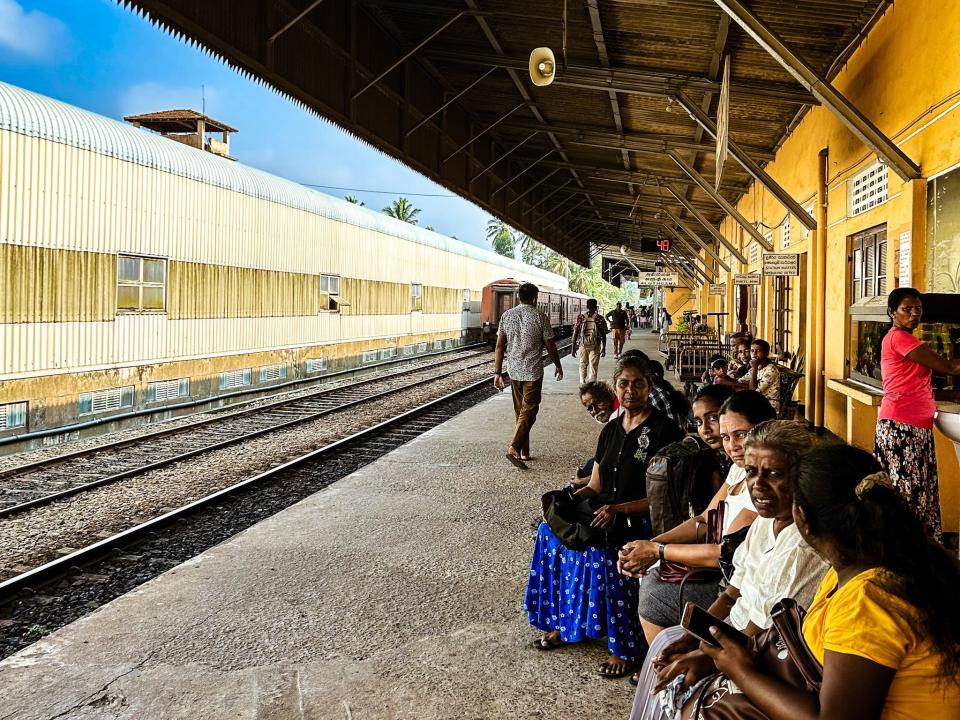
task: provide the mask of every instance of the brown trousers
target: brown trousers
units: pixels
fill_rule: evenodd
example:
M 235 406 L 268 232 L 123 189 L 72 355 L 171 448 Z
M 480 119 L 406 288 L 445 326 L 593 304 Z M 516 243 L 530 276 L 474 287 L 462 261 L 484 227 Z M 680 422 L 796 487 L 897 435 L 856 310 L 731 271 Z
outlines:
M 542 377 L 534 381 L 519 381 L 511 380 L 511 388 L 516 420 L 516 424 L 511 446 L 523 456 L 529 456 L 529 434 L 536 420 L 541 400 Z

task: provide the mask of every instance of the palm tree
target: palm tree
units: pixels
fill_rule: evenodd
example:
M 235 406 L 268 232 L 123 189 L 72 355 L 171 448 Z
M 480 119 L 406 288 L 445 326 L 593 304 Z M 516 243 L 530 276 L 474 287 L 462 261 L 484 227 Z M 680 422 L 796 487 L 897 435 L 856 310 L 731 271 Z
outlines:
M 492 248 L 496 253 L 507 257 L 514 258 L 515 254 L 516 241 L 512 230 L 501 220 L 492 217 L 488 222 L 486 228 L 486 237 L 491 242 Z
M 383 212 L 392 217 L 414 225 L 418 223 L 417 217 L 421 211 L 419 208 L 415 208 L 406 198 L 400 197 L 388 206 L 382 209 Z
M 353 203 L 351 204 L 356 204 L 362 207 L 365 206 L 365 203 L 352 195 L 347 195 L 344 199 L 348 202 Z

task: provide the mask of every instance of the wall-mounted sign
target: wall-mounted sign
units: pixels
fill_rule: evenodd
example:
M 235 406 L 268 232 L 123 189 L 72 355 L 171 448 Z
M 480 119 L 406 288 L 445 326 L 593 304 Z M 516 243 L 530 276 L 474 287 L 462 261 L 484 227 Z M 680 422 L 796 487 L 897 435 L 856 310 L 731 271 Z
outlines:
M 759 286 L 761 281 L 761 276 L 758 274 L 750 273 L 746 274 L 742 273 L 738 273 L 733 275 L 734 284 L 737 285 Z
M 637 284 L 642 287 L 675 287 L 679 285 L 679 277 L 677 273 L 649 272 L 639 272 L 637 278 Z
M 799 254 L 793 253 L 764 253 L 762 260 L 762 269 L 763 275 L 770 276 L 799 276 Z
M 710 296 L 725 296 L 727 287 L 725 283 L 721 284 L 710 284 L 708 294 Z
M 900 234 L 899 253 L 899 276 L 898 278 L 900 287 L 910 287 L 912 282 L 911 277 L 911 232 L 907 231 Z

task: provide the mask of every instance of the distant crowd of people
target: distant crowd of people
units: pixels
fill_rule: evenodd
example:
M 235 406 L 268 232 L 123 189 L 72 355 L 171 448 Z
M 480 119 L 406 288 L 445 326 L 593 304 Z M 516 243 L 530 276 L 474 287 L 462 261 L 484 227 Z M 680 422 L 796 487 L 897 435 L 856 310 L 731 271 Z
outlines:
M 900 288 L 889 296 L 890 329 L 882 343 L 883 391 L 873 454 L 816 434 L 800 421 L 777 420 L 780 382 L 765 340 L 737 337 L 730 357 L 715 357 L 691 404 L 664 379 L 662 366 L 637 349 L 623 349 L 632 318 L 619 304 L 604 317 L 593 299 L 574 329 L 574 352 L 580 355 L 580 404 L 601 427 L 594 455 L 576 470 L 567 487 L 544 494 L 523 605 L 531 625 L 542 633 L 532 645 L 547 652 L 586 640 L 605 640 L 609 654 L 596 670 L 606 678 L 628 677 L 637 685 L 631 720 L 668 718 L 804 720 L 810 718 L 943 720 L 960 716 L 960 566 L 942 546 L 932 425 L 934 408 L 930 373 L 960 374 L 960 361 L 941 358 L 912 335 L 922 315 L 922 297 L 914 289 Z M 518 306 L 504 315 L 499 329 L 495 382 L 501 390 L 507 359 L 517 426 L 506 457 L 520 468 L 530 459 L 529 436 L 539 399 L 544 349 L 563 377 L 548 319 L 536 310 L 536 287 L 523 285 Z M 611 386 L 596 377 L 608 334 L 613 334 L 616 362 Z M 686 432 L 691 417 L 697 432 Z

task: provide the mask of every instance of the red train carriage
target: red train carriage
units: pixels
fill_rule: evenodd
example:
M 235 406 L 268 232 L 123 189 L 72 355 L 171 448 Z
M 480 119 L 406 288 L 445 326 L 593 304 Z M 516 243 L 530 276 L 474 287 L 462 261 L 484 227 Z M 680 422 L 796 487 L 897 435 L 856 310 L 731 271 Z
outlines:
M 566 290 L 557 290 L 541 286 L 537 304 L 538 308 L 546 314 L 555 333 L 559 338 L 571 334 L 573 324 L 578 314 L 585 310 L 587 296 Z M 516 294 L 521 282 L 510 278 L 487 284 L 482 291 L 481 314 L 482 338 L 494 342 L 500 317 L 517 303 Z

